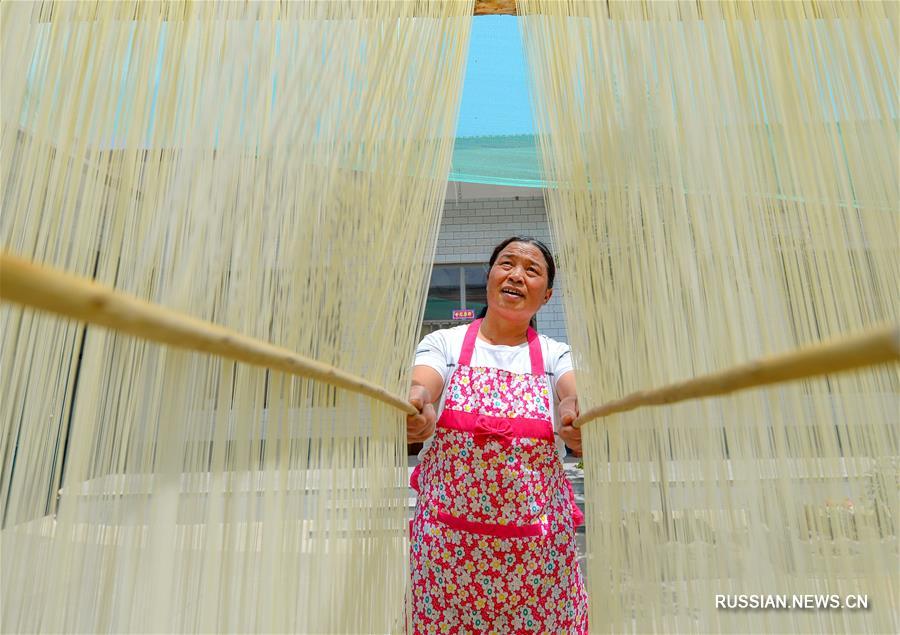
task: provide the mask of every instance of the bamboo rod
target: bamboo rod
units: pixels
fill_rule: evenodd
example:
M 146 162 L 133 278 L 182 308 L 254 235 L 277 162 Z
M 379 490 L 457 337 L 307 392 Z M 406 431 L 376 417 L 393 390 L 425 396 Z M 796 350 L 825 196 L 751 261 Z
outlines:
M 700 376 L 661 387 L 632 393 L 620 399 L 608 402 L 587 411 L 574 421 L 574 427 L 579 428 L 593 420 L 645 406 L 668 404 L 693 399 L 721 395 L 746 389 L 853 370 L 869 366 L 900 362 L 900 325 L 891 325 L 873 329 L 861 334 L 805 347 L 780 355 L 765 357 L 718 372 Z
M 280 347 L 121 293 L 87 279 L 37 265 L 8 254 L 0 256 L 0 299 L 113 329 L 137 337 L 189 350 L 204 352 L 317 380 L 376 399 L 409 414 L 418 412 L 408 402 L 361 378 Z M 617 400 L 605 403 L 582 414 L 574 423 L 576 429 L 595 419 L 649 405 L 658 405 L 725 394 L 744 389 L 846 371 L 868 366 L 900 361 L 900 326 L 887 326 L 859 335 L 800 349 L 786 354 L 763 358 L 722 371 L 649 390 L 639 391 Z
M 312 379 L 376 399 L 408 414 L 416 414 L 417 410 L 405 400 L 364 379 L 288 350 L 234 331 L 122 293 L 88 279 L 32 263 L 3 252 L 0 256 L 0 300 L 19 304 L 108 328 L 140 338 L 184 349 L 207 353 Z

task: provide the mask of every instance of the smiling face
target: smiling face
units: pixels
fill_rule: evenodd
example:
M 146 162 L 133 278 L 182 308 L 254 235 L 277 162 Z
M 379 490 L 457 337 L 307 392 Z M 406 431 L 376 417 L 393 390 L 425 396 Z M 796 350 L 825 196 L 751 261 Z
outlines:
M 517 322 L 528 321 L 551 297 L 552 289 L 548 288 L 548 266 L 541 251 L 534 245 L 522 242 L 512 242 L 504 248 L 497 257 L 488 274 L 487 289 L 487 298 L 490 311 L 498 317 Z

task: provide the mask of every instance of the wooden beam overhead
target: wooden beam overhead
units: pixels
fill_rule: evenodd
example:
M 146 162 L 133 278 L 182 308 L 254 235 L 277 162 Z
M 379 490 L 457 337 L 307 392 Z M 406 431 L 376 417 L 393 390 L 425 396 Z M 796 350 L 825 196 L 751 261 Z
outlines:
M 517 15 L 516 6 L 516 0 L 475 0 L 474 13 L 475 16 L 484 15 Z

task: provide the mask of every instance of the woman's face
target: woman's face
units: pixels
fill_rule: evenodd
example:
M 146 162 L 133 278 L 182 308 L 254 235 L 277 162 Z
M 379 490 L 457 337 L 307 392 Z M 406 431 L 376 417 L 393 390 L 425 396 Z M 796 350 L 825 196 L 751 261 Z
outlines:
M 548 287 L 548 277 L 547 264 L 541 251 L 530 243 L 512 242 L 503 249 L 488 273 L 487 294 L 489 310 L 499 317 L 514 321 L 528 321 L 550 298 L 553 292 Z

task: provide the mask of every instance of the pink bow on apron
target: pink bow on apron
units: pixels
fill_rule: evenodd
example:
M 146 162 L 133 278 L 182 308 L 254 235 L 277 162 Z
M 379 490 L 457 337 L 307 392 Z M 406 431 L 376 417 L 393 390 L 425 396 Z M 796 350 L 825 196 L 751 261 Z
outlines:
M 467 331 L 457 367 L 448 383 L 444 405 L 433 442 L 410 480 L 420 496 L 411 526 L 412 623 L 414 633 L 519 632 L 587 633 L 587 597 L 576 559 L 575 527 L 583 521 L 555 448 L 552 421 L 552 394 L 545 373 L 539 337 L 532 328 L 527 334 L 532 372 L 519 374 L 501 369 L 471 366 L 480 320 L 474 321 Z

